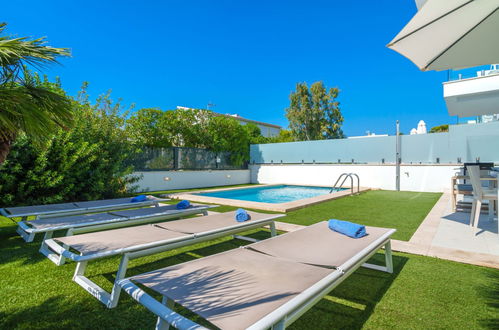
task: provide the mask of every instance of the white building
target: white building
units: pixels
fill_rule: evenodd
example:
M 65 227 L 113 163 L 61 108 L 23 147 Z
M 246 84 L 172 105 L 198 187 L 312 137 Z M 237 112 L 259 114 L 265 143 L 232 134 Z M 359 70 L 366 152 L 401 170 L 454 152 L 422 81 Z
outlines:
M 258 121 L 245 118 L 242 117 L 237 114 L 226 114 L 218 113 L 210 110 L 202 109 L 211 112 L 215 116 L 219 116 L 236 119 L 241 125 L 245 125 L 249 123 L 252 123 L 258 126 L 260 129 L 262 136 L 267 137 L 271 137 L 278 136 L 283 127 L 276 125 Z M 177 106 L 177 109 L 192 109 L 192 108 L 180 106 Z
M 426 123 L 422 120 L 420 120 L 417 126 L 417 128 L 412 128 L 410 132 L 410 135 L 425 134 L 427 134 L 427 130 Z
M 443 93 L 449 115 L 453 116 L 456 115 L 460 117 L 477 117 L 477 122 L 485 122 L 498 120 L 499 106 L 499 64 L 493 64 L 489 70 L 478 71 L 475 77 L 462 79 L 460 74 L 457 80 L 448 81 L 443 83 Z M 496 115 L 481 116 L 482 113 L 496 113 Z

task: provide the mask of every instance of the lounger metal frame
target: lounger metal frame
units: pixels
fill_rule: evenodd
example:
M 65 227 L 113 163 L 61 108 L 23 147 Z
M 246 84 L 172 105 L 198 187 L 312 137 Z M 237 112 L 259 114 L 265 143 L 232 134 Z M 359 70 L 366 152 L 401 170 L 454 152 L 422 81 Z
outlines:
M 16 232 L 27 242 L 32 242 L 36 234 L 45 233 L 43 240 L 50 239 L 55 231 L 68 230 L 65 236 L 68 236 L 75 233 L 71 229 L 82 228 L 89 228 L 87 229 L 78 230 L 79 233 L 123 227 L 143 223 L 153 222 L 171 218 L 171 217 L 164 218 L 161 216 L 153 216 L 147 217 L 147 216 L 127 218 L 123 216 L 123 217 L 105 221 L 96 221 L 61 225 L 43 228 L 35 228 L 30 226 L 30 221 L 21 221 L 17 223 L 18 225 Z M 199 205 L 197 209 L 193 209 L 189 212 L 185 211 L 191 209 L 179 210 L 176 212 L 172 211 L 172 215 L 188 215 L 201 213 L 199 210 Z M 217 207 L 207 205 L 206 208 Z M 90 230 L 90 228 L 94 228 L 97 230 Z M 191 212 L 195 210 L 198 212 Z M 207 212 L 203 212 L 204 215 Z
M 78 208 L 69 210 L 55 210 L 49 211 L 13 214 L 8 213 L 7 210 L 9 208 L 0 208 L 0 215 L 4 216 L 8 218 L 21 218 L 21 221 L 26 221 L 28 217 L 35 216 L 35 219 L 46 218 L 58 217 L 72 215 L 78 215 L 90 213 L 94 213 L 126 209 L 133 208 L 138 208 L 150 206 L 159 206 L 159 203 L 168 201 L 169 199 L 154 198 L 154 199 L 141 202 L 127 203 L 123 203 L 112 205 Z
M 70 236 L 80 234 L 106 230 L 111 229 L 116 229 L 141 224 L 145 224 L 198 214 L 207 215 L 210 208 L 216 207 L 219 205 L 198 205 L 192 208 L 177 210 L 169 210 L 172 212 L 160 214 L 155 214 L 151 216 L 144 216 L 133 218 L 125 218 L 122 220 L 112 221 L 105 223 L 86 223 L 86 226 L 78 227 L 68 225 L 55 227 L 51 227 L 51 230 L 46 232 L 39 251 L 58 266 L 65 263 L 66 255 L 71 256 L 68 258 L 74 261 L 82 257 L 65 250 L 68 246 L 64 245 L 60 245 L 52 239 L 53 233 L 58 230 L 68 229 L 64 236 Z M 97 258 L 104 257 L 99 255 Z M 59 252 L 63 250 L 63 254 Z
M 248 328 L 252 330 L 261 329 L 268 329 L 279 330 L 284 329 L 295 321 L 353 273 L 357 269 L 362 266 L 368 268 L 386 272 L 393 273 L 393 266 L 390 236 L 397 230 L 392 229 L 373 242 L 331 273 L 322 279 L 255 323 Z M 169 329 L 170 325 L 181 330 L 205 329 L 205 328 L 173 310 L 174 301 L 164 296 L 161 303 L 148 294 L 129 279 L 126 278 L 116 283 L 134 299 L 144 306 L 157 316 L 158 320 L 156 324 L 156 329 Z M 385 250 L 385 266 L 367 264 L 366 261 L 374 255 L 383 246 Z
M 65 258 L 75 261 L 77 264 L 73 279 L 78 284 L 109 308 L 113 308 L 117 306 L 121 291 L 117 283 L 125 277 L 129 261 L 138 258 L 163 252 L 170 250 L 203 242 L 226 236 L 232 235 L 239 239 L 246 239 L 250 241 L 255 241 L 255 239 L 245 237 L 234 234 L 253 229 L 269 226 L 272 237 L 276 236 L 276 229 L 274 219 L 285 216 L 284 214 L 275 214 L 263 219 L 245 222 L 239 222 L 231 226 L 195 234 L 186 234 L 186 236 L 170 239 L 109 251 L 86 255 L 79 255 L 69 251 L 68 246 L 61 245 L 52 239 L 45 240 L 45 245 L 52 254 L 49 258 L 57 264 L 64 262 Z M 109 293 L 85 276 L 85 271 L 89 261 L 109 257 L 115 255 L 123 255 L 114 281 L 113 290 Z M 57 258 L 62 261 L 57 263 Z M 78 232 L 73 231 L 73 234 Z

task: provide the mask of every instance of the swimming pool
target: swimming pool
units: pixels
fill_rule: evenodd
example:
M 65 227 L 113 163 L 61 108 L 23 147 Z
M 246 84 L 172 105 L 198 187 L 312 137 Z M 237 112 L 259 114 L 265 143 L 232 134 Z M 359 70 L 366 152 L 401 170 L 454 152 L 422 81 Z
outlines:
M 285 203 L 299 200 L 328 194 L 331 192 L 331 188 L 325 187 L 303 186 L 287 185 L 273 185 L 275 186 L 256 187 L 235 189 L 211 192 L 196 193 L 194 195 L 211 197 L 255 202 L 270 203 L 276 204 L 281 203 Z M 336 188 L 332 191 L 335 192 L 346 190 L 346 188 Z
M 224 205 L 281 212 L 287 212 L 311 205 L 351 195 L 352 193 L 349 188 L 335 189 L 332 193 L 330 187 L 308 186 L 281 184 L 270 184 L 266 185 L 262 185 L 246 187 L 228 188 L 182 192 L 167 195 L 168 198 L 204 203 Z M 366 187 L 360 187 L 358 191 L 359 193 L 370 189 Z

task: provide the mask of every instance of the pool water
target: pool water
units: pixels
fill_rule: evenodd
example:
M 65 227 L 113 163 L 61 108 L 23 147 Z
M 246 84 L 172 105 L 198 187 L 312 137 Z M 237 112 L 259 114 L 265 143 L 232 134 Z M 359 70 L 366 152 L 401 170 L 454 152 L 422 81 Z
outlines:
M 329 194 L 332 188 L 322 187 L 301 186 L 289 185 L 279 185 L 277 186 L 263 187 L 245 188 L 221 191 L 211 192 L 196 193 L 196 195 L 239 200 L 259 202 L 270 203 L 283 203 Z M 332 191 L 339 191 L 344 190 L 347 188 L 336 188 Z

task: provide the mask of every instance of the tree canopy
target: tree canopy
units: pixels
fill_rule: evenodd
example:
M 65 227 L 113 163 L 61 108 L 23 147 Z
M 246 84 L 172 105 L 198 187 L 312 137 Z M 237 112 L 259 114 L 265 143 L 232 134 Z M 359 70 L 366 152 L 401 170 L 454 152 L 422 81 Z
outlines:
M 429 132 L 429 133 L 433 133 L 448 132 L 449 128 L 449 126 L 448 124 L 445 124 L 437 126 L 431 128 Z
M 289 126 L 295 140 L 314 140 L 343 138 L 344 134 L 341 128 L 344 120 L 337 99 L 339 92 L 338 88 L 328 88 L 321 82 L 315 82 L 310 87 L 305 83 L 297 83 L 295 91 L 290 94 L 290 105 L 286 110 L 286 116 L 289 122 Z

